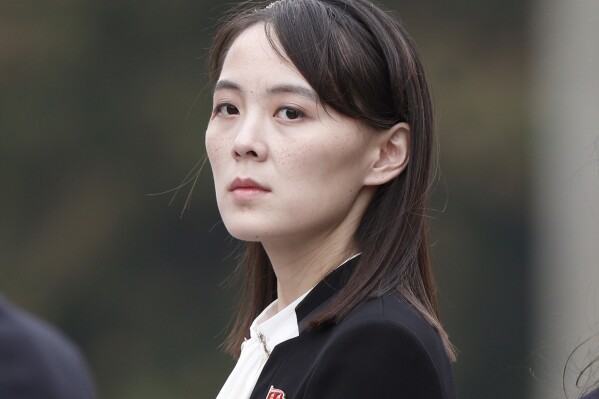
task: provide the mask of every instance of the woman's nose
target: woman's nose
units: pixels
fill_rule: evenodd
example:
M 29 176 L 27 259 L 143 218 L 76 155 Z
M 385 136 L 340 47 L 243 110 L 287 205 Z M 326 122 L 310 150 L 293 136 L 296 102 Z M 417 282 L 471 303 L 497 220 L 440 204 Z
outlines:
M 260 162 L 265 160 L 267 156 L 267 147 L 264 141 L 265 137 L 261 132 L 260 125 L 257 121 L 245 120 L 241 125 L 232 147 L 232 155 L 234 159 L 239 160 L 245 159 L 258 161 Z

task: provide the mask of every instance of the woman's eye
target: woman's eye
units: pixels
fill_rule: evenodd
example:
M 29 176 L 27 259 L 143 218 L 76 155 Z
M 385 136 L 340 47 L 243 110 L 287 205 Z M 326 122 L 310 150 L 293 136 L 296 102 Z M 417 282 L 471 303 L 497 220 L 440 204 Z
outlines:
M 230 104 L 219 104 L 215 109 L 215 113 L 220 114 L 226 116 L 236 115 L 239 114 L 239 110 L 234 106 Z
M 281 108 L 276 114 L 277 117 L 288 120 L 294 120 L 302 118 L 304 115 L 304 113 L 296 109 L 287 107 L 285 108 Z

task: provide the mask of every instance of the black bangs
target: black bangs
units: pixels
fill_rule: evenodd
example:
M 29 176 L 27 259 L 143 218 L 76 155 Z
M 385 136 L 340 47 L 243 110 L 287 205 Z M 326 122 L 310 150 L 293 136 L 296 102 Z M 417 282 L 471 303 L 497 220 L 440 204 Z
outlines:
M 389 66 L 380 43 L 375 38 L 367 20 L 359 16 L 364 14 L 353 9 L 357 4 L 364 8 L 365 2 L 318 1 L 314 0 L 281 0 L 264 10 L 268 17 L 268 22 L 271 26 L 286 55 L 321 98 L 322 103 L 343 114 L 359 120 L 372 127 L 379 128 L 387 128 L 405 119 L 403 110 L 392 85 Z M 373 15 L 369 17 L 380 21 L 380 17 Z

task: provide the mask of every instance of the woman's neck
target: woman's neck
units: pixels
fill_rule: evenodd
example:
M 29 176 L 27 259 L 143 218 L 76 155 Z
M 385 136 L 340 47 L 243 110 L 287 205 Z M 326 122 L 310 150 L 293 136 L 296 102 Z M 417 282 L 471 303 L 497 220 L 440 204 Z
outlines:
M 346 240 L 341 240 L 333 234 L 327 237 L 309 240 L 304 239 L 290 243 L 284 244 L 280 242 L 274 243 L 263 243 L 272 265 L 277 278 L 277 312 L 284 308 L 317 284 L 332 270 L 356 252 L 354 245 Z

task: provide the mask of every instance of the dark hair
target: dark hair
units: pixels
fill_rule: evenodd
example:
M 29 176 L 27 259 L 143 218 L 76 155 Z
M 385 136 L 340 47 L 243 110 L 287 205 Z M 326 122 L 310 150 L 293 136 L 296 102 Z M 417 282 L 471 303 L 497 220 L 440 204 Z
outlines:
M 408 166 L 398 177 L 378 188 L 363 216 L 354 237 L 361 255 L 347 284 L 311 324 L 312 328 L 339 321 L 361 302 L 394 289 L 421 314 L 438 332 L 451 359 L 455 359 L 454 351 L 439 320 L 427 235 L 428 226 L 426 210 L 433 172 L 434 127 L 431 100 L 423 68 L 412 41 L 398 21 L 369 1 L 359 0 L 280 0 L 268 5 L 252 2 L 234 9 L 215 35 L 209 63 L 209 73 L 212 84 L 216 83 L 228 50 L 236 38 L 249 27 L 262 23 L 274 50 L 288 58 L 316 92 L 322 105 L 376 129 L 387 129 L 400 122 L 407 122 L 411 128 Z M 242 265 L 246 278 L 238 314 L 225 346 L 229 353 L 238 357 L 241 343 L 253 319 L 277 297 L 275 275 L 262 243 L 246 243 Z
M 597 350 L 599 347 L 599 333 L 588 338 L 579 344 L 569 355 L 563 370 L 562 383 L 565 396 L 569 397 L 568 389 L 576 389 L 583 392 L 576 397 L 592 398 L 599 397 L 599 358 Z M 567 377 L 573 373 L 575 376 L 574 384 L 570 384 Z M 583 364 L 582 368 L 578 365 Z

